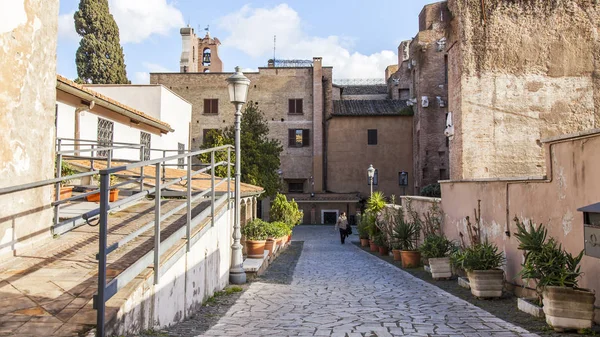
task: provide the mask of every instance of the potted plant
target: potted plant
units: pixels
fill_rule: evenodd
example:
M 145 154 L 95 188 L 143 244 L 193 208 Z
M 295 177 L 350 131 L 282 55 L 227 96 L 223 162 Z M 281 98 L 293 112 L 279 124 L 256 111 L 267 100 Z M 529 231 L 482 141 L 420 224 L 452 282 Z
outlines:
M 395 242 L 393 243 L 392 244 L 392 252 L 394 261 L 401 261 L 401 248 L 402 248 L 400 244 L 396 242 Z
M 248 258 L 264 258 L 264 253 L 266 241 L 268 237 L 268 230 L 269 224 L 261 219 L 253 219 L 241 228 L 242 235 L 246 238 L 246 246 Z
M 287 240 L 288 236 L 291 235 L 292 230 L 289 227 L 289 226 L 282 222 L 277 221 L 271 224 L 274 228 L 276 241 L 279 246 L 282 247 Z
M 412 223 L 406 221 L 401 217 L 394 228 L 394 238 L 396 241 L 397 246 L 400 250 L 401 259 L 403 268 L 413 268 L 420 265 L 421 257 L 420 252 L 416 249 L 417 227 Z
M 299 209 L 297 204 L 294 200 L 288 201 L 286 196 L 278 193 L 274 199 L 270 209 L 270 221 L 277 221 L 285 223 L 291 230 L 302 221 L 303 217 L 303 212 Z M 288 241 L 291 241 L 291 231 L 288 237 Z
M 419 249 L 424 258 L 428 259 L 429 264 L 432 276 L 435 279 L 452 277 L 452 270 L 449 256 L 455 249 L 454 243 L 442 235 L 434 234 L 430 234 L 425 239 Z
M 378 248 L 380 255 L 384 256 L 389 254 L 388 249 L 384 234 L 383 236 L 383 233 L 380 233 L 375 236 L 375 244 Z
M 64 179 L 61 183 L 59 194 L 59 200 L 67 199 L 72 197 L 73 186 L 64 186 L 70 184 L 71 180 L 69 179 Z M 79 173 L 71 165 L 64 161 L 61 161 L 61 177 L 67 177 Z
M 504 257 L 502 252 L 498 252 L 498 248 L 493 244 L 486 241 L 483 243 L 475 244 L 462 250 L 454 255 L 456 262 L 462 269 L 466 271 L 469 281 L 472 294 L 479 298 L 498 298 L 502 296 L 504 280 L 504 271 L 500 268 L 504 262 Z
M 268 251 L 269 256 L 271 256 L 275 250 L 277 239 L 279 232 L 278 228 L 274 225 L 276 223 L 273 223 L 263 222 L 262 225 L 267 237 L 265 243 L 264 250 Z
M 115 188 L 111 188 L 109 191 L 109 201 L 112 202 L 116 201 L 118 198 L 119 193 L 119 189 Z M 100 200 L 100 192 L 86 196 L 86 200 L 89 202 L 99 202 Z M 110 184 L 111 186 L 115 184 L 116 184 L 117 180 L 116 176 L 110 173 L 109 178 Z M 99 187 L 100 175 L 98 174 L 93 174 L 92 178 L 98 185 Z
M 357 227 L 361 245 L 362 247 L 366 247 L 369 246 L 369 242 L 368 221 L 368 215 L 369 214 L 365 213 L 363 215 L 359 214 L 357 214 L 358 220 L 358 227 Z
M 552 238 L 547 239 L 547 230 L 541 223 L 536 230 L 531 220 L 527 231 L 525 224 L 515 217 L 518 230 L 515 236 L 519 242 L 518 250 L 524 250 L 524 260 L 520 274 L 523 279 L 535 281 L 538 297 L 543 305 L 543 310 L 548 324 L 556 331 L 573 330 L 581 331 L 592 328 L 594 314 L 595 293 L 589 290 L 578 288 L 578 279 L 581 273 L 579 265 L 583 257 L 583 250 L 576 257 L 564 250 L 561 245 Z

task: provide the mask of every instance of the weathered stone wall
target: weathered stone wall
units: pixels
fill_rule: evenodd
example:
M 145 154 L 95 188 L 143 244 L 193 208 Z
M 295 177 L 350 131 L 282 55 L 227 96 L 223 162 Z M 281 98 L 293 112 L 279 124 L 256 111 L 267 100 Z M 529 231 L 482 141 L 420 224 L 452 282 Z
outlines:
M 600 122 L 600 42 L 598 36 L 600 25 L 600 7 L 597 1 L 585 0 L 559 0 L 486 1 L 482 11 L 482 2 L 477 0 L 449 0 L 448 5 L 454 17 L 448 43 L 450 49 L 450 111 L 454 113 L 455 139 L 451 147 L 452 179 L 531 176 L 545 175 L 544 150 L 539 140 L 543 138 L 597 127 Z
M 9 13 L 2 16 L 9 19 L 0 23 L 0 95 L 0 143 L 0 187 L 23 184 L 52 178 L 54 173 L 54 154 L 55 130 L 54 123 L 56 92 L 56 61 L 58 0 L 13 0 L 2 4 L 2 11 Z M 50 186 L 36 189 L 0 196 L 0 255 L 29 246 L 43 239 L 51 238 L 50 228 L 53 217 L 52 209 L 50 205 L 53 190 Z
M 450 21 L 450 15 L 445 2 L 425 6 L 419 17 L 421 30 L 410 44 L 410 58 L 408 62 L 412 62 L 411 79 L 410 83 L 412 98 L 416 98 L 414 124 L 414 171 L 415 175 L 414 186 L 417 193 L 425 186 L 449 178 L 449 151 L 444 134 L 447 106 L 448 87 L 446 78 L 445 57 L 445 37 Z M 428 101 L 428 106 L 424 106 L 422 100 L 425 96 Z
M 600 165 L 600 129 L 594 133 L 575 137 L 567 137 L 545 143 L 546 153 L 550 153 L 545 165 L 548 173 L 548 180 L 517 181 L 513 180 L 447 182 L 442 184 L 442 207 L 445 214 L 444 232 L 451 239 L 460 240 L 459 235 L 461 231 L 465 236 L 465 243 L 469 244 L 466 229 L 465 216 L 470 216 L 473 224 L 473 211 L 477 206 L 477 201 L 481 199 L 482 236 L 490 240 L 506 253 L 506 280 L 519 284 L 523 284 L 517 275 L 521 268 L 523 252 L 518 250 L 518 241 L 513 234 L 518 230 L 513 219 L 516 216 L 523 221 L 533 220 L 536 224 L 543 223 L 548 230 L 549 237 L 554 237 L 569 253 L 578 254 L 584 247 L 583 214 L 576 209 L 598 202 L 598 192 L 600 188 L 600 176 L 588 173 Z M 600 292 L 600 280 L 597 276 L 600 272 L 600 259 L 585 255 L 581 265 L 583 274 L 579 286 Z M 600 297 L 596 298 L 596 305 L 600 306 Z
M 328 185 L 328 190 L 337 193 L 345 193 L 358 192 L 363 197 L 367 198 L 370 194 L 366 171 L 371 163 L 378 171 L 379 184 L 374 186 L 373 191 L 381 191 L 387 196 L 394 195 L 398 196 L 403 194 L 403 190 L 399 185 L 398 173 L 406 170 L 409 174 L 409 184 L 405 192 L 410 195 L 414 192 L 412 188 L 413 179 L 412 164 L 413 157 L 412 148 L 412 117 L 400 116 L 335 116 L 328 121 L 327 130 L 328 137 L 327 152 L 328 163 L 327 167 Z M 367 129 L 377 129 L 378 145 L 368 145 Z

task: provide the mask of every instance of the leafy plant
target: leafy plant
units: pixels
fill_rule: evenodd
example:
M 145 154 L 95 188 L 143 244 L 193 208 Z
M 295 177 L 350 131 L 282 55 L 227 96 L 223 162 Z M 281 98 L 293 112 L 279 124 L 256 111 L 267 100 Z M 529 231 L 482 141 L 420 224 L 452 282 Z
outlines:
M 247 223 L 246 225 L 241 228 L 241 232 L 246 238 L 248 240 L 258 241 L 265 240 L 268 238 L 270 224 L 260 219 L 256 218 Z
M 453 255 L 453 262 L 466 271 L 481 270 L 491 270 L 499 268 L 503 265 L 505 260 L 502 252 L 498 252 L 498 247 L 493 244 L 486 241 L 486 242 L 468 247 Z
M 424 220 L 422 229 L 425 237 L 432 235 L 441 235 L 442 231 L 442 226 L 443 222 L 444 214 L 440 207 L 438 202 L 433 202 L 428 211 L 424 215 L 425 220 Z
M 441 187 L 439 183 L 434 183 L 436 184 L 431 184 L 423 187 L 421 190 L 420 194 L 421 196 L 430 197 L 440 198 L 441 196 Z
M 423 227 L 423 221 L 420 216 L 420 215 L 412 206 L 412 201 L 409 197 L 405 199 L 406 205 L 406 212 L 408 213 L 410 220 L 414 227 L 416 232 L 414 237 L 415 247 L 417 247 L 420 238 L 420 234 Z
M 302 219 L 303 215 L 302 211 L 299 210 L 297 204 L 294 200 L 288 201 L 286 196 L 278 192 L 271 206 L 270 213 L 270 221 L 276 221 L 283 222 L 291 229 L 298 224 L 299 224 Z
M 368 214 L 366 213 L 360 214 L 360 212 L 357 216 L 358 225 L 357 227 L 360 240 L 361 239 L 368 239 L 369 237 L 368 224 Z
M 278 238 L 290 235 L 292 231 L 287 224 L 277 221 L 275 222 L 270 223 L 271 231 L 273 235 L 272 237 Z
M 536 229 L 532 221 L 529 221 L 529 231 L 524 223 L 516 217 L 514 219 L 518 229 L 515 235 L 519 242 L 518 249 L 525 251 L 525 259 L 520 274 L 523 279 L 529 280 L 533 280 L 537 281 L 536 290 L 540 299 L 545 286 L 556 286 L 576 288 L 578 285 L 578 278 L 582 274 L 579 265 L 583 257 L 583 250 L 576 257 L 562 249 L 562 245 L 558 243 L 553 238 L 547 239 L 547 230 L 542 223 Z
M 442 235 L 428 235 L 419 249 L 424 258 L 441 258 L 449 256 L 456 248 L 455 244 L 444 236 Z
M 394 228 L 394 238 L 399 249 L 407 251 L 411 251 L 415 250 L 416 245 L 417 229 L 414 223 L 407 222 L 403 219 L 398 222 Z
M 375 245 L 382 247 L 386 246 L 386 241 L 385 243 L 384 235 L 381 233 L 380 233 L 375 236 L 374 241 Z
M 382 192 L 378 191 L 376 191 L 371 195 L 367 201 L 366 210 L 372 214 L 376 215 L 385 207 L 386 203 L 385 197 L 384 196 Z
M 77 174 L 79 172 L 73 168 L 70 164 L 62 160 L 61 165 L 61 177 L 65 177 Z M 72 181 L 70 179 L 66 179 L 62 181 L 62 184 L 67 185 Z

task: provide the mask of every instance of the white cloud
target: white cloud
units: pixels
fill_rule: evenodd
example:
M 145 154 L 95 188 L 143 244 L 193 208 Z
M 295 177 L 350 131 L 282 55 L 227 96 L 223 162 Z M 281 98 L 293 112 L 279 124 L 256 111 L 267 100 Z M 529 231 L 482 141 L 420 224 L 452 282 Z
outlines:
M 150 76 L 148 72 L 135 72 L 134 75 L 133 79 L 131 80 L 133 84 L 149 84 L 150 80 Z
M 253 8 L 247 5 L 238 11 L 225 16 L 219 19 L 219 27 L 231 34 L 222 41 L 224 48 L 237 48 L 253 58 L 271 58 L 273 53 L 273 36 L 277 35 L 277 58 L 286 59 L 311 59 L 315 56 L 323 57 L 324 64 L 334 66 L 334 78 L 383 78 L 385 69 L 389 65 L 398 63 L 395 51 L 384 50 L 370 55 L 350 51 L 355 41 L 346 37 L 332 36 L 324 37 L 310 36 L 302 29 L 303 23 L 297 12 L 286 4 L 281 4 L 272 8 Z
M 110 0 L 110 11 L 115 19 L 119 27 L 121 44 L 130 43 L 139 43 L 145 40 L 154 34 L 166 36 L 173 29 L 183 27 L 185 23 L 181 11 L 174 6 L 173 3 L 169 3 L 165 0 Z
M 158 73 L 163 72 L 172 72 L 174 71 L 170 69 L 161 65 L 147 62 L 142 62 L 142 65 L 150 72 L 154 72 Z
M 65 14 L 60 15 L 58 21 L 58 34 L 60 38 L 71 41 L 80 41 L 80 36 L 76 33 L 74 21 L 74 16 L 75 10 Z

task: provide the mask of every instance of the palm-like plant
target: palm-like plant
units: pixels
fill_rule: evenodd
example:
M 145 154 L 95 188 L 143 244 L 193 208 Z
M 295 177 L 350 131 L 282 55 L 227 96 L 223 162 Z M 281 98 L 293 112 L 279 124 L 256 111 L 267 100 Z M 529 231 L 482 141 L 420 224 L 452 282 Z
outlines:
M 366 207 L 368 212 L 372 214 L 377 215 L 385 206 L 386 202 L 384 196 L 380 191 L 375 191 L 367 201 L 367 203 Z
M 396 241 L 397 246 L 402 250 L 409 251 L 415 250 L 416 244 L 417 227 L 412 223 L 405 222 L 404 219 L 400 219 L 394 228 L 394 237 Z

